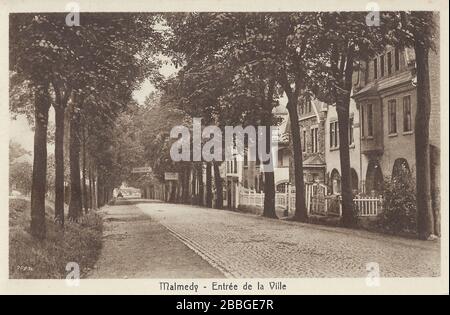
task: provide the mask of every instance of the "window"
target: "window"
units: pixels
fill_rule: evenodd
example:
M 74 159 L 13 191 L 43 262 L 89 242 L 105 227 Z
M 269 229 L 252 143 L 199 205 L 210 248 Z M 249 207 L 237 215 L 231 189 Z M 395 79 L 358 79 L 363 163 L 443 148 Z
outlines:
M 353 145 L 354 144 L 353 127 L 353 120 L 355 119 L 351 118 L 350 117 L 349 124 L 349 145 Z
M 336 121 L 330 123 L 330 147 L 333 148 L 337 148 L 339 145 L 339 130 L 338 121 Z
M 333 148 L 334 146 L 334 137 L 335 131 L 334 126 L 334 122 L 330 123 L 330 137 L 329 141 L 330 145 L 330 148 Z
M 376 57 L 373 61 L 373 77 L 374 79 L 378 79 L 378 60 Z
M 339 121 L 335 122 L 335 139 L 336 147 L 340 146 L 339 145 L 339 126 L 338 122 Z
M 400 50 L 399 48 L 395 48 L 395 57 L 394 55 L 395 61 L 394 61 L 395 63 L 395 71 L 398 71 L 400 68 Z
M 385 73 L 384 74 L 385 68 L 385 62 L 384 55 L 381 55 L 380 58 L 380 77 L 383 77 Z
M 229 173 L 233 173 L 233 174 L 237 173 L 237 160 L 235 156 L 231 161 L 228 161 L 227 166 L 227 172 Z
M 392 72 L 392 54 L 393 53 L 389 52 L 387 54 L 387 66 L 388 74 L 389 76 Z
M 303 144 L 302 150 L 305 154 L 307 151 L 307 134 L 306 130 L 303 130 L 303 141 L 302 145 Z
M 395 99 L 393 100 L 388 101 L 388 111 L 389 125 L 388 123 L 389 130 L 389 134 L 396 134 L 397 132 L 396 113 L 396 101 Z
M 367 127 L 368 136 L 372 137 L 373 135 L 373 109 L 372 104 L 368 104 L 367 107 L 367 117 L 368 129 Z
M 361 125 L 361 136 L 364 137 L 365 137 L 365 123 L 364 108 L 362 105 L 360 108 Z
M 311 100 L 309 99 L 308 98 L 306 105 L 307 103 L 307 111 L 309 114 L 312 110 Z
M 375 79 L 379 78 L 378 77 L 378 61 L 376 57 L 373 61 L 374 78 Z
M 312 129 L 311 127 L 311 146 L 313 154 L 318 152 L 318 129 L 317 127 L 313 127 Z
M 406 132 L 412 131 L 411 109 L 411 99 L 409 95 L 404 97 L 403 98 L 403 131 Z

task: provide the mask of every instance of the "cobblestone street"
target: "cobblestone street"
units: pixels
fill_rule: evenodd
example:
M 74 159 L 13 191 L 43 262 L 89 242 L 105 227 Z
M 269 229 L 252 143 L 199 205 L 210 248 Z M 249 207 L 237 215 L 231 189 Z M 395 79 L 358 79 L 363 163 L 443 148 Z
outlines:
M 139 208 L 152 219 L 163 225 L 192 250 L 228 277 L 246 278 L 261 277 L 363 277 L 367 276 L 366 265 L 371 262 L 378 263 L 382 277 L 421 277 L 438 276 L 440 271 L 439 242 L 427 242 L 381 235 L 364 231 L 351 230 L 267 219 L 253 215 L 190 206 L 158 203 L 138 204 Z

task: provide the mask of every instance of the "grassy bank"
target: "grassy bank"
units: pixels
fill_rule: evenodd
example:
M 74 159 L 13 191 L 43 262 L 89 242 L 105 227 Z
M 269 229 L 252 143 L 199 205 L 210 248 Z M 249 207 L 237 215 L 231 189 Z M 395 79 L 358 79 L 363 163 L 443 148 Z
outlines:
M 32 238 L 29 233 L 30 219 L 30 204 L 29 200 L 9 199 L 9 273 L 11 279 L 62 279 L 66 277 L 66 265 L 70 262 L 75 262 L 79 264 L 82 278 L 93 267 L 99 255 L 102 244 L 102 218 L 94 213 L 84 216 L 81 223 L 67 223 L 64 230 L 53 222 L 53 209 L 47 206 L 47 238 L 43 241 L 38 241 Z

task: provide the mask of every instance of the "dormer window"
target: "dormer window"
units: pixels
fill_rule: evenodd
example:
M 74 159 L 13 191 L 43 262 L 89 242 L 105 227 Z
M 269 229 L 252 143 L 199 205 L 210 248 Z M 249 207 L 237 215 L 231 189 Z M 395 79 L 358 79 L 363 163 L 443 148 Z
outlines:
M 387 55 L 387 65 L 388 75 L 392 74 L 392 52 L 388 52 Z
M 318 151 L 318 127 L 312 127 L 311 130 L 311 143 L 312 153 L 317 153 Z
M 394 54 L 395 62 L 394 60 L 395 66 L 395 71 L 398 71 L 400 68 L 400 50 L 399 48 L 395 48 L 395 56 Z
M 378 77 L 378 60 L 376 57 L 373 61 L 374 78 L 375 79 L 379 78 Z

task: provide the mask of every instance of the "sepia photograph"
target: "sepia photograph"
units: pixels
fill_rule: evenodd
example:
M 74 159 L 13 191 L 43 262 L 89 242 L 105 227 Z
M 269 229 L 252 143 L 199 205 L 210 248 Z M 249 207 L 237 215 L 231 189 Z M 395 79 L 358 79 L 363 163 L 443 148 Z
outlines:
M 85 283 L 121 294 L 131 293 L 119 284 L 135 280 L 150 285 L 153 294 L 293 294 L 323 291 L 347 292 L 315 281 L 354 281 L 376 293 L 393 292 L 397 284 L 416 283 L 416 289 L 424 293 L 448 294 L 448 47 L 448 3 L 438 1 L 427 6 L 391 8 L 384 1 L 363 3 L 351 10 L 328 5 L 318 8 L 271 9 L 260 6 L 214 7 L 215 0 L 202 8 L 172 0 L 162 6 L 139 3 L 137 8 L 114 2 L 109 6 L 75 1 L 40 8 L 35 4 L 26 9 L 3 0 L 5 25 L 3 46 L 4 124 L 9 133 L 1 138 L 5 154 L 2 177 L 8 204 L 2 222 L 6 237 L 1 260 L 8 269 L 4 286 L 15 292 L 35 292 L 49 280 L 58 280 L 67 290 L 79 293 Z M 277 310 L 274 300 L 224 300 L 219 304 L 176 299 L 173 310 Z M 27 289 L 28 280 L 40 280 Z M 117 285 L 101 284 L 113 279 Z

